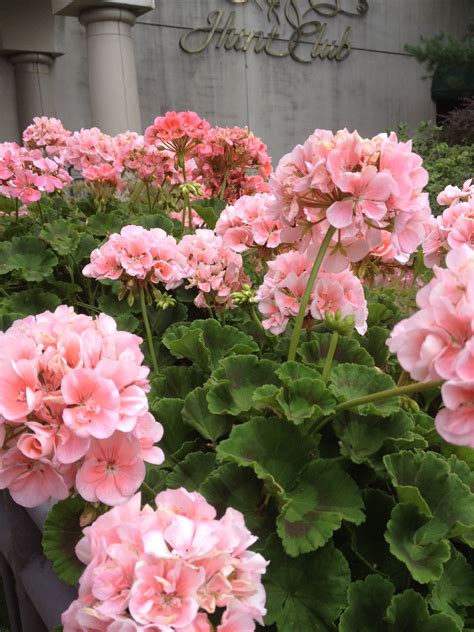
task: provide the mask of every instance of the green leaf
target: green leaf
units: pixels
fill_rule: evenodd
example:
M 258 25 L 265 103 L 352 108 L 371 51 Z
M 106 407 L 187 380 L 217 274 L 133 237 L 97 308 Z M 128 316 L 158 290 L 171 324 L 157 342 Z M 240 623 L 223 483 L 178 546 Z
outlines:
M 377 326 L 371 326 L 364 336 L 357 337 L 358 339 L 365 350 L 370 354 L 374 361 L 376 366 L 381 368 L 385 367 L 390 354 L 386 342 L 390 334 L 389 330 L 383 327 Z
M 384 619 L 386 611 L 391 602 L 394 591 L 394 587 L 391 582 L 377 575 L 369 575 L 363 580 L 357 581 L 351 584 L 348 591 L 348 606 L 342 615 L 340 620 L 339 627 L 339 632 L 387 632 L 387 625 Z
M 346 592 L 350 582 L 350 574 L 347 562 L 341 552 L 330 542 L 323 548 L 317 551 L 296 559 L 286 556 L 273 535 L 264 550 L 264 557 L 271 562 L 263 579 L 267 594 L 267 605 L 268 613 L 265 620 L 267 624 L 276 623 L 278 632 L 327 632 L 336 628 L 333 624 L 346 604 Z M 353 628 L 351 632 L 359 632 L 358 628 Z
M 315 446 L 308 437 L 303 437 L 298 428 L 289 422 L 276 418 L 269 419 L 258 417 L 248 422 L 234 427 L 229 438 L 221 442 L 217 448 L 218 460 L 234 462 L 238 465 L 252 468 L 259 479 L 264 480 L 273 494 L 282 495 L 284 491 L 293 487 L 302 468 L 310 459 L 310 455 Z
M 355 339 L 340 335 L 334 356 L 333 365 L 344 363 L 351 363 L 368 366 L 373 366 L 374 362 L 369 353 L 364 349 L 360 345 Z M 332 333 L 312 333 L 311 337 L 311 341 L 303 343 L 297 352 L 305 363 L 313 365 L 323 368 L 329 350 L 330 342 L 332 337 Z
M 158 397 L 171 397 L 183 399 L 195 388 L 202 385 L 204 381 L 204 376 L 200 371 L 193 367 L 181 366 L 173 366 L 162 369 L 160 376 L 153 378 L 151 398 Z
M 389 375 L 381 373 L 377 369 L 353 364 L 341 364 L 333 368 L 331 375 L 331 381 L 330 388 L 340 403 L 343 402 L 375 393 L 388 389 L 395 388 L 395 384 Z M 359 406 L 354 410 L 361 415 L 375 415 L 385 417 L 399 411 L 399 397 L 392 398 Z
M 220 367 L 211 375 L 210 387 L 207 397 L 210 411 L 215 414 L 227 413 L 236 416 L 243 412 L 249 411 L 252 407 L 252 395 L 257 387 L 268 384 L 278 384 L 278 379 L 275 373 L 278 363 L 267 360 L 259 360 L 255 355 L 239 355 L 221 359 Z
M 182 399 L 174 398 L 163 398 L 153 404 L 152 411 L 158 421 L 163 425 L 164 431 L 163 437 L 160 442 L 160 447 L 164 452 L 167 458 L 177 452 L 185 442 L 192 440 L 195 436 L 192 430 L 187 424 L 183 422 L 182 413 L 184 402 Z
M 31 289 L 20 292 L 15 292 L 8 301 L 11 311 L 25 316 L 30 315 L 36 315 L 46 311 L 53 311 L 61 302 L 59 298 L 54 294 L 45 291 L 38 288 Z
M 184 460 L 176 465 L 166 478 L 166 486 L 173 489 L 184 487 L 189 491 L 198 491 L 203 482 L 211 472 L 215 470 L 216 459 L 215 454 L 211 453 L 195 452 L 187 455 Z
M 386 620 L 389 624 L 387 628 L 388 632 L 461 632 L 454 620 L 450 617 L 443 614 L 430 615 L 424 599 L 422 595 L 410 589 L 394 597 L 386 613 Z
M 173 230 L 173 222 L 167 217 L 161 214 L 144 214 L 133 218 L 133 223 L 147 229 L 159 228 L 163 230 L 168 234 L 172 234 Z
M 10 244 L 0 243 L 0 274 L 4 274 L 11 271 L 16 271 L 24 280 L 32 282 L 38 282 L 49 276 L 58 262 L 57 258 L 47 247 L 42 240 L 29 236 L 24 237 L 15 237 Z M 8 257 L 8 262 L 4 261 L 3 257 Z
M 401 502 L 413 503 L 430 519 L 425 525 L 421 526 L 416 534 L 415 539 L 417 544 L 426 544 L 438 541 L 448 535 L 450 531 L 464 527 L 471 528 L 474 523 L 474 495 L 466 484 L 459 478 L 458 474 L 453 472 L 454 465 L 439 454 L 417 450 L 412 450 L 384 456 L 384 463 Z
M 262 512 L 263 494 L 262 482 L 257 479 L 255 475 L 250 469 L 239 467 L 233 463 L 227 463 L 219 467 L 209 474 L 202 484 L 199 490 L 204 496 L 217 510 L 220 515 L 224 514 L 227 508 L 231 507 L 243 513 L 247 527 L 253 532 L 261 530 L 263 522 L 268 519 L 268 507 Z
M 289 555 L 294 556 L 309 552 L 324 545 L 341 526 L 343 520 L 359 524 L 364 521 L 363 502 L 359 489 L 353 480 L 335 462 L 328 459 L 317 459 L 309 463 L 302 472 L 294 490 L 287 493 L 287 500 L 277 520 L 277 531 L 283 542 L 284 548 Z
M 410 575 L 405 566 L 390 553 L 389 546 L 384 536 L 391 513 L 395 503 L 394 499 L 387 494 L 377 489 L 369 488 L 362 492 L 365 507 L 366 519 L 361 525 L 352 528 L 351 546 L 357 557 L 362 558 L 366 563 L 389 577 L 396 587 L 405 587 Z
M 192 200 L 192 207 L 205 222 L 210 229 L 214 229 L 221 212 L 225 208 L 227 204 L 225 201 L 218 198 L 213 198 L 209 199 Z
M 367 461 L 369 457 L 376 454 L 387 440 L 397 438 L 413 439 L 414 424 L 412 418 L 406 413 L 401 410 L 387 418 L 372 415 L 362 416 L 351 413 L 338 417 L 334 422 L 334 428 L 341 445 L 341 454 L 349 456 L 353 462 L 360 464 Z
M 80 517 L 86 505 L 85 501 L 81 497 L 77 496 L 56 503 L 48 513 L 44 526 L 42 543 L 44 555 L 53 563 L 55 572 L 62 581 L 71 585 L 76 585 L 85 567 L 75 555 L 75 546 L 84 534 L 80 525 Z
M 458 606 L 474 606 L 474 570 L 466 560 L 462 553 L 452 546 L 450 559 L 445 563 L 441 577 L 438 582 L 434 585 L 429 599 L 429 603 L 433 610 L 447 614 L 453 617 L 462 628 L 463 621 L 459 614 L 455 609 Z
M 120 232 L 121 228 L 129 223 L 130 223 L 130 218 L 120 211 L 111 211 L 113 212 L 102 213 L 98 213 L 88 218 L 86 226 L 87 231 L 96 236 L 106 236 L 111 234 Z
M 215 318 L 205 320 L 197 320 L 190 323 L 179 323 L 168 328 L 163 338 L 163 342 L 175 357 L 189 359 L 204 371 L 217 369 L 221 359 L 228 356 L 246 354 L 258 352 L 258 346 L 251 337 L 232 326 L 222 326 Z
M 206 396 L 208 391 L 208 387 L 198 387 L 187 395 L 182 412 L 183 419 L 206 439 L 214 443 L 222 436 L 228 434 L 233 424 L 234 418 L 223 415 L 217 415 L 210 413 Z
M 297 424 L 302 424 L 305 420 L 318 418 L 335 412 L 336 401 L 331 393 L 326 387 L 321 379 L 301 378 L 291 382 L 288 386 L 286 386 L 276 395 L 276 399 L 286 417 L 290 420 Z
M 80 233 L 78 243 L 74 251 L 70 253 L 72 256 L 75 262 L 79 264 L 81 262 L 85 259 L 90 259 L 91 252 L 99 245 L 99 241 L 87 233 Z
M 368 318 L 367 322 L 369 327 L 376 325 L 380 325 L 389 323 L 393 317 L 393 311 L 386 306 L 380 303 L 368 303 Z
M 58 220 L 45 224 L 40 232 L 40 237 L 50 245 L 55 252 L 61 256 L 69 255 L 76 249 L 79 243 L 79 235 L 74 224 L 63 219 L 58 219 Z
M 394 507 L 387 528 L 385 537 L 390 546 L 391 553 L 398 559 L 406 565 L 412 576 L 417 582 L 424 584 L 436 581 L 442 576 L 443 564 L 450 558 L 450 548 L 448 540 L 442 540 L 425 545 L 419 544 L 415 541 L 415 536 L 418 530 L 430 520 L 415 505 L 402 503 Z
M 284 385 L 289 385 L 294 381 L 302 378 L 321 379 L 321 373 L 316 369 L 307 366 L 299 362 L 293 361 L 289 361 L 282 363 L 276 371 L 276 373 Z

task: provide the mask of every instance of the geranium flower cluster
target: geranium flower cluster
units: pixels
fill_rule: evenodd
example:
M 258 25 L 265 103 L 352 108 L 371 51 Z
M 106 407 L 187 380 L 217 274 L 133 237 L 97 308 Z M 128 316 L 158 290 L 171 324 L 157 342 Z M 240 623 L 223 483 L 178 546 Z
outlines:
M 389 231 L 397 256 L 406 257 L 415 251 L 425 236 L 430 213 L 427 194 L 421 191 L 428 181 L 427 171 L 422 167 L 422 158 L 412 151 L 410 142 L 400 143 L 395 134 L 383 134 L 365 140 L 356 132 L 340 131 L 335 134 L 327 130 L 316 130 L 304 143 L 282 158 L 270 181 L 276 200 L 272 208 L 273 217 L 280 219 L 289 227 L 298 227 L 301 235 L 311 236 L 317 246 L 331 226 L 336 231 L 330 244 L 326 267 L 335 271 L 341 270 L 351 262 L 360 261 L 374 248 L 382 243 L 381 228 Z
M 283 226 L 281 221 L 272 217 L 269 213 L 269 209 L 274 200 L 274 196 L 268 193 L 264 193 L 251 196 L 242 196 L 232 205 L 227 206 L 222 212 L 216 225 L 215 230 L 216 234 L 222 237 L 222 244 L 237 252 L 243 252 L 253 248 L 258 248 L 261 255 L 265 256 L 268 251 L 272 251 L 281 244 L 281 234 Z
M 186 257 L 187 266 L 186 271 L 187 288 L 195 288 L 199 290 L 198 294 L 194 301 L 199 308 L 212 307 L 233 309 L 234 305 L 232 298 L 232 294 L 241 290 L 243 285 L 250 282 L 243 269 L 243 261 L 241 255 L 224 246 L 222 238 L 211 230 L 205 229 L 198 229 L 195 234 L 185 235 L 178 244 L 179 252 Z
M 164 491 L 156 497 L 156 510 L 147 505 L 141 510 L 139 493 L 125 504 L 99 517 L 92 525 L 84 530 L 85 537 L 77 544 L 76 553 L 87 566 L 80 580 L 79 597 L 61 617 L 65 632 L 93 631 L 102 632 L 137 632 L 143 630 L 163 632 L 254 632 L 256 621 L 262 625 L 265 613 L 265 592 L 261 582 L 267 563 L 262 556 L 247 550 L 257 539 L 246 527 L 242 514 L 230 507 L 219 521 L 215 510 L 200 494 L 180 489 Z M 220 621 L 215 628 L 208 617 L 219 610 L 223 610 Z
M 250 132 L 246 127 L 242 128 L 238 127 L 226 128 L 215 127 L 209 130 L 205 138 L 205 142 L 198 147 L 197 170 L 196 174 L 202 182 L 208 197 L 221 197 L 230 203 L 234 202 L 243 195 L 252 195 L 256 193 L 269 191 L 269 186 L 266 180 L 272 171 L 271 159 L 267 152 L 267 147 L 262 140 Z
M 131 279 L 136 279 L 144 285 L 149 282 L 164 284 L 167 290 L 175 288 L 181 284 L 185 275 L 186 259 L 178 250 L 176 240 L 161 229 L 157 228 L 148 230 L 140 226 L 131 225 L 123 227 L 119 234 L 115 233 L 99 248 L 94 250 L 91 254 L 91 261 L 83 270 L 84 276 L 101 279 L 121 280 L 125 282 Z
M 146 129 L 144 137 L 147 144 L 156 146 L 160 148 L 169 150 L 176 154 L 178 161 L 182 164 L 185 159 L 191 157 L 195 154 L 197 146 L 205 139 L 211 125 L 205 119 L 201 119 L 195 112 L 189 111 L 184 112 L 168 112 L 163 116 L 155 118 L 154 123 Z
M 445 408 L 438 413 L 435 421 L 438 432 L 447 442 L 474 447 L 474 250 L 465 244 L 450 251 L 446 258 L 446 269 L 435 266 L 433 279 L 417 293 L 419 311 L 396 325 L 388 342 L 389 350 L 396 353 L 401 366 L 416 380 L 422 382 L 434 380 L 444 381 L 441 391 Z
M 119 234 L 113 234 L 102 246 L 91 253 L 91 262 L 82 270 L 85 276 L 101 279 L 121 280 L 129 289 L 135 289 L 135 283 L 145 288 L 148 284 L 163 284 L 166 290 L 175 289 L 186 280 L 188 288 L 196 287 L 199 291 L 194 303 L 199 307 L 233 307 L 231 293 L 238 291 L 248 280 L 243 270 L 243 262 L 241 256 L 223 245 L 222 238 L 210 230 L 200 229 L 194 234 L 184 236 L 179 243 L 172 237 L 159 228 L 147 230 L 139 226 L 130 225 L 123 228 Z
M 21 203 L 26 205 L 39 201 L 44 193 L 51 194 L 64 188 L 72 179 L 64 167 L 62 160 L 57 156 L 50 158 L 46 157 L 40 149 L 28 149 L 13 143 L 0 143 L 0 194 L 9 198 L 18 199 Z
M 468 179 L 462 189 L 453 186 L 449 186 L 439 194 L 437 200 L 440 205 L 449 205 L 440 216 L 430 219 L 430 230 L 423 244 L 424 261 L 429 268 L 441 263 L 448 251 L 465 243 L 474 249 L 474 187 Z
M 141 181 L 156 186 L 162 186 L 167 176 L 171 176 L 175 173 L 173 156 L 171 152 L 158 149 L 155 145 L 146 143 L 144 137 L 133 132 L 126 132 L 115 137 L 115 146 L 116 156 L 114 164 L 119 170 L 126 174 L 127 173 Z
M 155 444 L 162 436 L 162 428 L 149 413 L 147 398 L 149 369 L 143 365 L 143 355 L 140 350 L 141 339 L 131 333 L 118 331 L 114 319 L 102 314 L 96 319 L 75 312 L 71 307 L 59 306 L 54 313 L 48 312 L 16 321 L 6 332 L 0 334 L 0 489 L 7 488 L 16 502 L 27 507 L 40 505 L 50 498 L 65 499 L 73 488 L 88 501 L 99 501 L 112 506 L 123 502 L 136 492 L 145 477 L 144 461 L 160 464 L 163 460 L 163 453 Z
M 297 316 L 313 263 L 306 253 L 299 251 L 290 251 L 279 255 L 268 263 L 268 271 L 256 295 L 259 310 L 265 317 L 261 325 L 275 334 L 281 334 L 286 328 L 289 320 Z M 305 317 L 311 317 L 316 320 L 324 320 L 327 315 L 335 316 L 338 311 L 341 318 L 353 317 L 356 330 L 363 335 L 367 329 L 368 310 L 361 282 L 348 268 L 340 273 L 320 272 L 313 288 Z
M 59 119 L 43 116 L 41 117 L 35 117 L 32 124 L 25 129 L 22 137 L 24 146 L 29 149 L 38 149 L 42 150 L 49 156 L 56 156 L 60 155 L 66 146 L 67 140 L 72 133 L 65 129 Z

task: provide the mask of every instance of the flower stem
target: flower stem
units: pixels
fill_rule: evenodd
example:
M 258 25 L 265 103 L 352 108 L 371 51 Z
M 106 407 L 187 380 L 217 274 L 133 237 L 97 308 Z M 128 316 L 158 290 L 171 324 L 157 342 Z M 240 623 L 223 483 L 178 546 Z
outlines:
M 332 366 L 334 356 L 337 346 L 339 335 L 338 331 L 333 331 L 331 339 L 330 344 L 323 368 L 322 379 L 325 385 L 327 384 Z
M 227 182 L 228 171 L 227 169 L 224 173 L 222 182 L 221 191 L 220 189 L 219 199 L 223 200 L 226 188 Z
M 442 380 L 419 383 L 415 383 L 382 391 L 358 398 L 355 398 L 339 404 L 336 408 L 336 412 L 340 412 L 351 408 L 369 403 L 383 400 L 398 396 L 429 390 L 440 387 L 445 382 Z
M 146 184 L 146 192 L 148 204 L 149 213 L 151 214 L 153 209 L 152 210 L 152 205 L 150 191 L 149 183 L 147 181 Z
M 146 335 L 150 356 L 153 368 L 158 373 L 158 366 L 155 351 L 153 344 L 152 334 L 150 325 L 148 317 L 144 288 L 140 285 L 140 303 L 142 314 Z
M 300 305 L 299 311 L 295 323 L 291 339 L 288 357 L 288 361 L 294 361 L 296 357 L 296 353 L 299 341 L 307 307 L 309 303 L 312 291 L 318 274 L 322 264 L 323 260 L 336 229 L 330 225 L 324 238 L 317 255 L 307 283 Z

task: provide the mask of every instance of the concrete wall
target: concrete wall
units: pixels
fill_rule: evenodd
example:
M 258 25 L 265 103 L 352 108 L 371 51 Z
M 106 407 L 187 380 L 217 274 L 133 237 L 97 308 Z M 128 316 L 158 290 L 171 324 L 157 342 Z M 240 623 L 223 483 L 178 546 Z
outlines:
M 430 97 L 430 81 L 423 80 L 424 69 L 403 51 L 405 43 L 417 43 L 421 35 L 430 36 L 442 30 L 460 35 L 473 15 L 472 0 L 369 0 L 369 11 L 362 17 L 340 16 L 318 20 L 327 22 L 327 38 L 339 39 L 347 26 L 351 27 L 350 41 L 353 49 L 345 61 L 316 60 L 308 64 L 301 64 L 288 57 L 271 57 L 263 52 L 257 55 L 250 46 L 246 53 L 215 48 L 215 39 L 203 53 L 193 55 L 183 52 L 179 45 L 180 38 L 192 29 L 206 26 L 206 18 L 211 11 L 236 12 L 236 29 L 261 30 L 268 33 L 272 27 L 267 18 L 268 0 L 249 0 L 244 4 L 234 4 L 228 0 L 156 0 L 156 9 L 140 17 L 134 29 L 135 47 L 143 125 L 148 125 L 155 116 L 168 110 L 193 109 L 216 125 L 247 125 L 267 142 L 275 160 L 318 127 L 337 129 L 343 127 L 356 128 L 363 134 L 377 133 L 404 121 L 412 127 L 434 116 L 434 105 Z M 84 31 L 76 18 L 56 18 L 57 39 L 65 54 L 56 61 L 52 71 L 58 111 L 66 126 L 72 129 L 92 125 L 87 76 L 87 55 Z M 7 62 L 0 60 L 0 91 L 8 97 L 0 99 L 0 137 L 5 139 L 17 136 L 14 114 L 13 76 Z M 287 51 L 291 29 L 285 24 L 280 7 L 280 39 L 274 42 L 274 50 Z M 340 7 L 353 11 L 359 0 L 340 0 Z M 301 55 L 309 59 L 312 43 L 306 43 L 297 48 Z M 296 0 L 300 8 L 309 6 L 308 0 Z M 304 37 L 305 41 L 312 42 L 314 38 Z

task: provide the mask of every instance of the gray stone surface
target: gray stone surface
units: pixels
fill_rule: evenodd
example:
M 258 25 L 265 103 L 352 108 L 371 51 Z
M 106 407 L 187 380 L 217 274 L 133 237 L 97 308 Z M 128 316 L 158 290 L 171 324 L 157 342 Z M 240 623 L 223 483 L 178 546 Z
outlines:
M 265 10 L 259 10 L 256 0 L 237 5 L 230 0 L 156 0 L 156 9 L 140 16 L 133 30 L 142 123 L 145 127 L 158 115 L 168 110 L 193 109 L 216 125 L 248 125 L 268 143 L 275 162 L 284 153 L 306 137 L 316 127 L 339 128 L 347 126 L 368 135 L 391 128 L 403 121 L 413 128 L 422 120 L 433 119 L 435 110 L 430 95 L 430 80 L 424 80 L 425 69 L 403 51 L 405 43 L 417 43 L 421 35 L 430 36 L 443 30 L 460 35 L 474 16 L 472 0 L 369 0 L 369 11 L 362 17 L 339 16 L 332 18 L 313 16 L 326 24 L 326 38 L 339 40 L 347 26 L 351 28 L 350 40 L 353 49 L 345 61 L 316 60 L 309 64 L 300 64 L 289 58 L 270 57 L 263 52 L 257 55 L 251 45 L 245 53 L 214 48 L 218 36 L 203 53 L 192 55 L 184 53 L 179 46 L 180 38 L 194 28 L 205 27 L 208 14 L 213 11 L 234 12 L 236 29 L 271 31 L 267 16 L 269 0 L 257 0 Z M 87 54 L 84 30 L 74 17 L 56 17 L 56 34 L 58 48 L 64 52 L 51 69 L 58 114 L 68 128 L 74 129 L 95 124 L 91 112 L 87 67 Z M 0 102 L 0 137 L 4 139 L 17 137 L 13 76 L 6 63 L 0 59 L 0 90 L 8 97 Z M 291 29 L 284 25 L 279 25 L 280 39 L 273 50 L 287 51 Z M 340 8 L 354 11 L 359 0 L 339 0 Z M 298 53 L 309 58 L 312 44 L 299 44 Z M 307 10 L 309 0 L 294 0 L 301 9 Z

